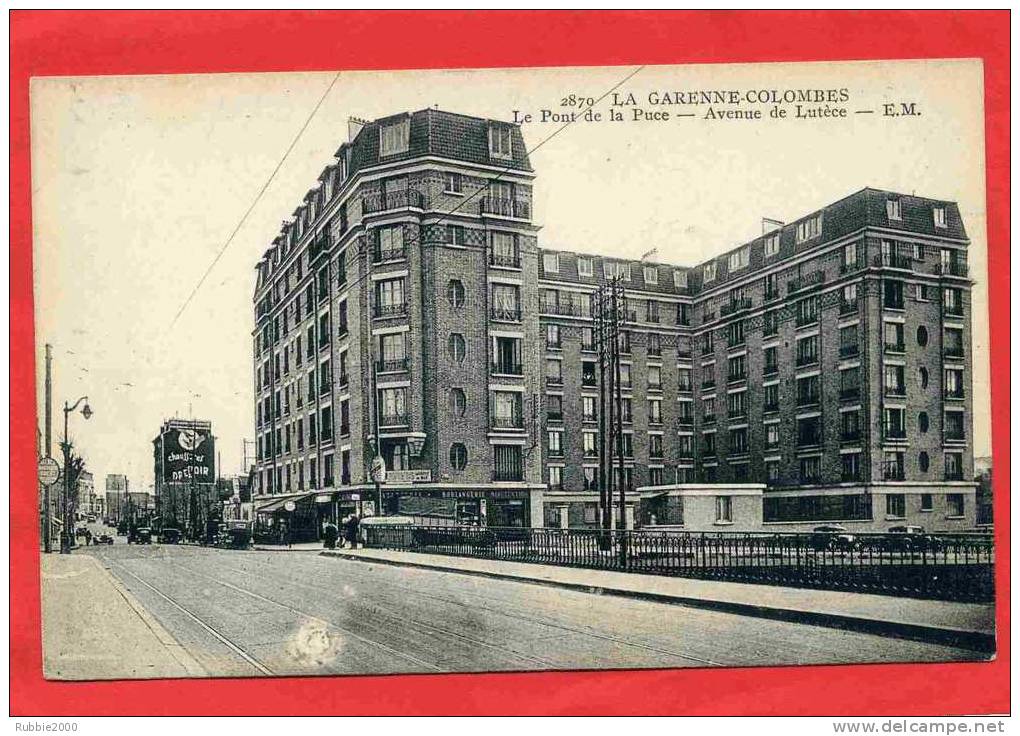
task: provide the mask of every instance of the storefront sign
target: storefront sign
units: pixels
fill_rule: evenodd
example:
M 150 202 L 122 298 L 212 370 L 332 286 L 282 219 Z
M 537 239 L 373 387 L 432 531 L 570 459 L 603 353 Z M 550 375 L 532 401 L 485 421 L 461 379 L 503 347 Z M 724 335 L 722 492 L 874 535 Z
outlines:
M 432 481 L 431 469 L 420 469 L 418 470 L 392 470 L 387 473 L 387 483 L 426 483 Z

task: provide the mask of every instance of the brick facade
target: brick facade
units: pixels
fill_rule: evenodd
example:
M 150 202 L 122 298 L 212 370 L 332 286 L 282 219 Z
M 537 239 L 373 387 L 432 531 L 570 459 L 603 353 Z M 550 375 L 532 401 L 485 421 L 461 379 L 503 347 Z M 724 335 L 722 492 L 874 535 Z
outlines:
M 340 150 L 258 265 L 255 342 L 258 460 L 256 498 L 331 493 L 332 514 L 376 496 L 368 471 L 374 452 L 373 380 L 380 391 L 382 453 L 391 472 L 382 491 L 384 510 L 513 524 L 565 519 L 572 526 L 588 526 L 586 506 L 599 498 L 584 470 L 597 466 L 597 417 L 585 415 L 585 397 L 598 397 L 588 297 L 611 270 L 626 274 L 627 453 L 631 489 L 677 483 L 766 483 L 762 523 L 811 523 L 826 519 L 884 524 L 923 517 L 931 530 L 973 526 L 971 352 L 967 237 L 955 203 L 865 189 L 692 269 L 539 248 L 531 212 L 533 176 L 519 127 L 427 109 L 366 124 Z M 542 514 L 542 492 L 550 503 L 565 503 L 566 513 Z M 383 359 L 381 349 L 400 351 L 396 335 L 404 335 L 402 359 Z M 308 395 L 309 368 L 314 368 L 314 390 Z

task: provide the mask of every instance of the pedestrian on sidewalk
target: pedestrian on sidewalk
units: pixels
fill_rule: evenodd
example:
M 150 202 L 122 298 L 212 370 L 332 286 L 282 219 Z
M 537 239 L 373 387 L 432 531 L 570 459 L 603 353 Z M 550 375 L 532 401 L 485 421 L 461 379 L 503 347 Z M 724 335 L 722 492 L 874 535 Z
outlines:
M 93 536 L 90 530 L 86 528 L 84 536 L 85 536 L 86 546 L 90 546 L 93 540 Z
M 360 520 L 357 514 L 352 514 L 348 519 L 346 523 L 346 529 L 347 539 L 350 544 L 352 549 L 357 549 Z
M 335 549 L 339 532 L 337 526 L 333 523 L 331 519 L 327 519 L 324 525 L 323 533 L 324 547 L 327 549 Z
M 283 542 L 288 548 L 292 548 L 292 538 L 290 524 L 289 522 L 283 522 Z

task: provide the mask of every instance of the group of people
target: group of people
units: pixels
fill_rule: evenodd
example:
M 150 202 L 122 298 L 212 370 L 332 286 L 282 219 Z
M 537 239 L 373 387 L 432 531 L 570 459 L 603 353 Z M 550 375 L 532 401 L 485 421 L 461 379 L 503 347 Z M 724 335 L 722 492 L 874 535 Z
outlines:
M 330 518 L 323 524 L 323 542 L 325 548 L 330 549 L 343 548 L 346 541 L 352 549 L 357 549 L 360 525 L 360 518 L 355 514 L 350 514 L 340 521 L 343 532 L 341 537 L 341 530 Z

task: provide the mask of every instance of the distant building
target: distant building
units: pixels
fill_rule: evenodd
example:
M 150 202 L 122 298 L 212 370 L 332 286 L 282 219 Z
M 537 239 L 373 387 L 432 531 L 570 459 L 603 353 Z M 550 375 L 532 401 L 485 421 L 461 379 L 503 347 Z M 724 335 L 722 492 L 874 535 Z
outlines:
M 174 419 L 165 420 L 153 441 L 155 481 L 155 506 L 153 523 L 160 527 L 172 527 L 180 529 L 194 539 L 203 534 L 211 511 L 219 512 L 216 484 L 215 449 L 215 438 L 212 433 L 211 422 L 203 420 Z
M 122 514 L 122 508 L 127 499 L 127 495 L 129 491 L 129 481 L 126 475 L 122 474 L 107 474 L 105 479 L 106 493 L 105 516 L 115 522 L 119 522 Z
M 77 504 L 76 511 L 78 518 L 83 518 L 93 512 L 95 492 L 93 473 L 83 469 L 77 480 L 76 494 Z

